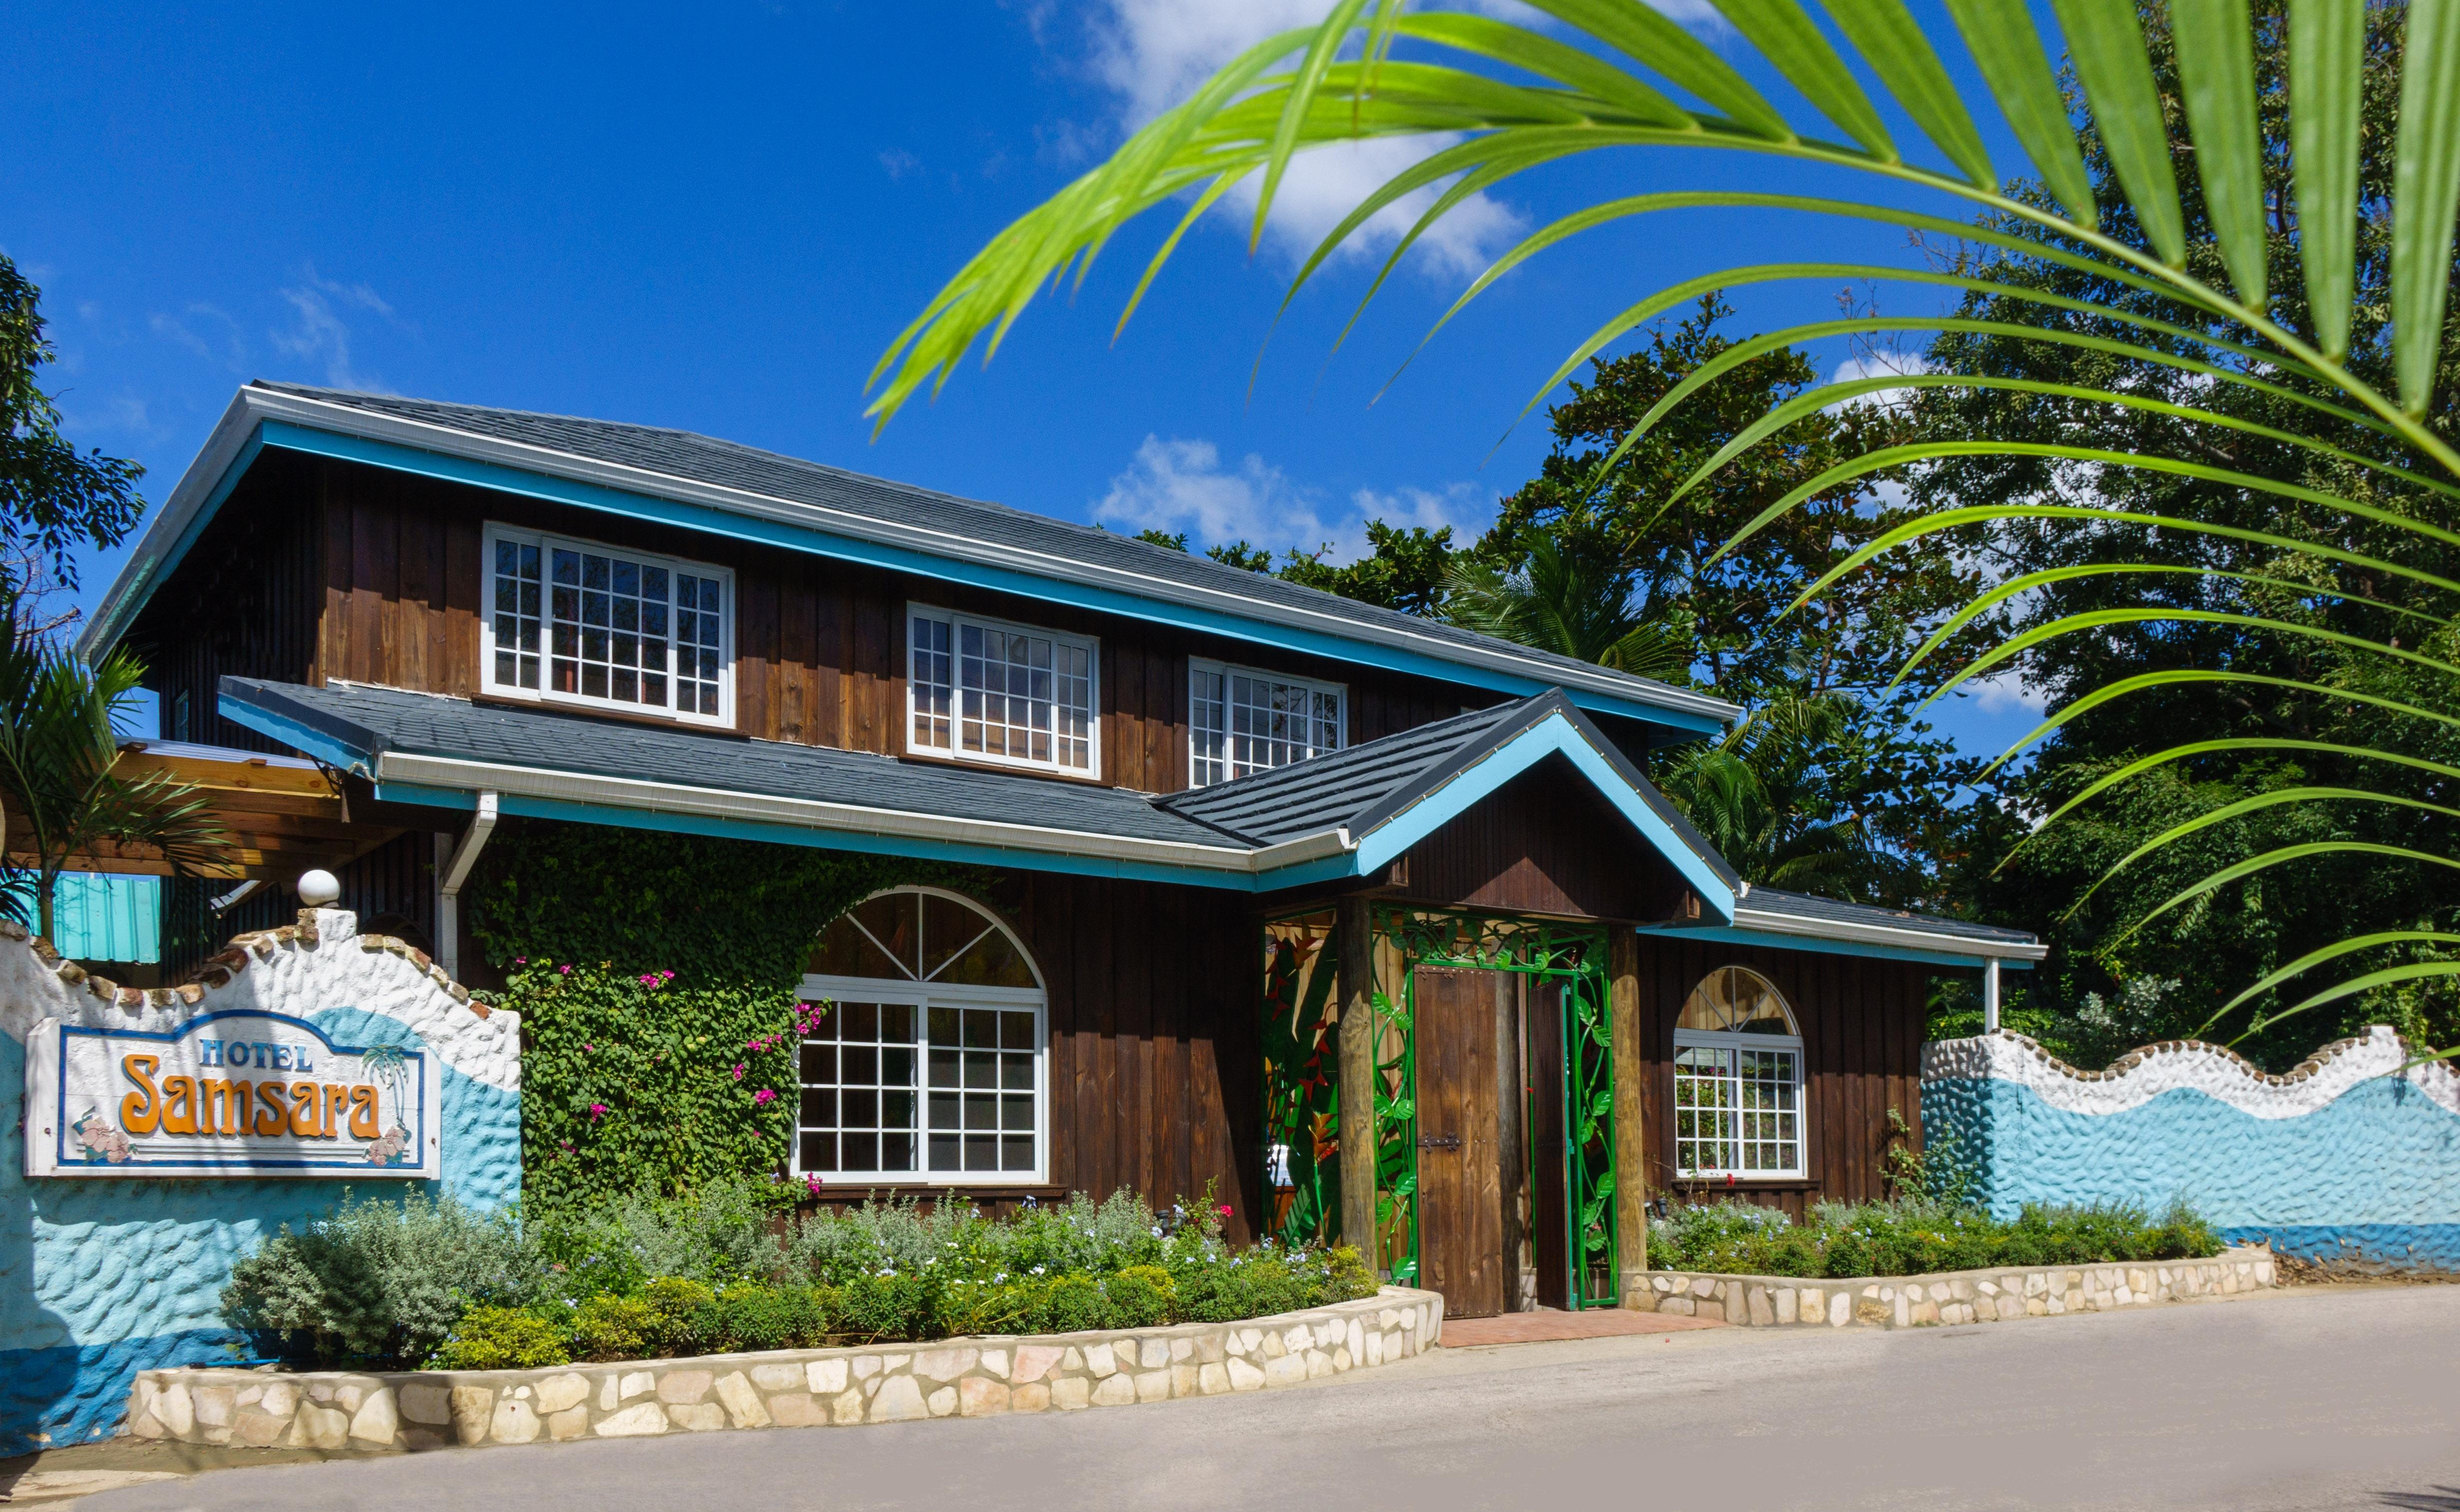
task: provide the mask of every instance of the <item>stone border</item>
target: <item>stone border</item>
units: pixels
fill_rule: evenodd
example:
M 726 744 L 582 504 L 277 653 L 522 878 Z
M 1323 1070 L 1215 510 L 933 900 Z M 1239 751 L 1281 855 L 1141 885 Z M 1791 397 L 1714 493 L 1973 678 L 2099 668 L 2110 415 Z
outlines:
M 1431 1348 L 1441 1334 L 1443 1300 L 1437 1292 L 1385 1287 L 1376 1296 L 1268 1318 L 1118 1332 L 947 1339 L 924 1344 L 788 1351 L 512 1371 L 279 1374 L 262 1370 L 169 1369 L 139 1372 L 131 1396 L 127 1432 L 137 1437 L 191 1443 L 413 1452 L 456 1446 L 507 1445 L 727 1429 L 839 1425 L 1118 1406 L 1270 1388 L 1398 1362 Z
M 2211 1259 L 1980 1270 L 1918 1276 L 1824 1279 L 1653 1270 L 1629 1277 L 1623 1305 L 1630 1310 L 1718 1318 L 1736 1325 L 1898 1328 L 1951 1325 L 2113 1310 L 2268 1289 L 2277 1284 L 2274 1257 L 2268 1248 L 2233 1248 Z

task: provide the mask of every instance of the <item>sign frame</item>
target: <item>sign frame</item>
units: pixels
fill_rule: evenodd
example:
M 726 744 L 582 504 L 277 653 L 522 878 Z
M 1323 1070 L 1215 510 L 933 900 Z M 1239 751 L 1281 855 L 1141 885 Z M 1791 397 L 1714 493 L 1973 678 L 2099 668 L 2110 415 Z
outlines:
M 442 1064 L 435 1049 L 341 1044 L 311 1020 L 269 1010 L 234 1008 L 197 1016 L 167 1031 L 111 1028 L 53 1018 L 37 1021 L 26 1039 L 24 1171 L 28 1178 L 435 1180 L 442 1176 Z M 197 1159 L 167 1158 L 159 1147 L 132 1149 L 127 1136 L 106 1116 L 106 1130 L 123 1152 L 118 1160 L 99 1156 L 86 1144 L 75 1127 L 100 1108 L 74 1115 L 69 1106 L 71 1048 L 96 1042 L 152 1056 L 165 1092 L 172 1078 L 195 1070 L 220 1071 L 222 1082 L 237 1079 L 219 1060 L 229 1045 L 285 1052 L 263 1085 L 313 1088 L 325 1133 L 259 1135 L 233 1129 L 201 1134 Z M 334 1093 L 369 1089 L 368 1124 L 390 1112 L 403 1138 L 382 1164 L 367 1138 L 346 1133 L 352 1113 Z M 236 1019 L 296 1037 L 292 1041 L 209 1040 L 201 1030 Z M 197 1112 L 211 1120 L 214 1110 L 246 1106 L 247 1098 L 223 1088 L 220 1102 L 208 1100 L 205 1079 L 192 1079 Z M 289 1060 L 306 1036 L 314 1038 L 313 1082 L 292 1082 Z M 216 1061 L 161 1061 L 200 1041 L 215 1045 Z M 392 1109 L 383 1108 L 378 1082 L 369 1082 L 371 1054 L 377 1056 L 377 1078 L 396 1092 Z M 357 1063 L 347 1082 L 334 1082 L 323 1064 L 328 1059 Z

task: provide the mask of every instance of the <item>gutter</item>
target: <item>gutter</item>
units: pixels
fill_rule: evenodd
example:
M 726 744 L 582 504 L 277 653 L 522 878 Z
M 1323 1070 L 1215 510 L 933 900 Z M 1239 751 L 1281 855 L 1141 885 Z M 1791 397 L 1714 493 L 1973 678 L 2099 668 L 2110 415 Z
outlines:
M 1733 926 L 1775 934 L 1911 949 L 1942 950 L 1992 959 L 2041 960 L 2046 956 L 2047 946 L 2037 941 L 1999 940 L 1903 927 L 1811 919 L 1750 907 L 1746 901 L 1736 908 Z
M 1232 592 L 1172 582 L 1138 574 L 747 491 L 728 488 L 290 394 L 243 387 L 138 545 L 77 643 L 81 656 L 95 658 L 124 634 L 154 580 L 179 559 L 192 532 L 237 480 L 229 473 L 243 452 L 261 445 L 260 423 L 276 421 L 677 502 L 706 505 L 731 514 L 1064 582 L 1071 582 L 1262 623 L 1280 623 L 1346 640 L 1391 646 L 1447 663 L 1477 667 L 1726 724 L 1744 711 L 1723 700 L 1563 664 L 1532 662 L 1498 646 L 1461 645 L 1394 625 L 1366 624 L 1325 613 L 1276 606 L 1271 618 L 1258 615 L 1256 601 Z
M 778 824 L 820 831 L 932 841 L 988 849 L 1105 859 L 1251 878 L 1304 863 L 1354 854 L 1358 845 L 1342 827 L 1256 850 L 1153 840 L 985 820 L 967 820 L 910 811 L 498 765 L 386 750 L 367 762 L 375 782 L 477 793 L 530 798 L 633 810 Z

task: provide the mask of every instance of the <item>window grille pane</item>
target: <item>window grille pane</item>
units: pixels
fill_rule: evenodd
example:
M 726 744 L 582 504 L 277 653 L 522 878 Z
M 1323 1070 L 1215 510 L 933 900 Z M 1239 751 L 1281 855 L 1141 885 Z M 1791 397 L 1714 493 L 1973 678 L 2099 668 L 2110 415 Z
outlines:
M 895 1005 L 851 1003 L 825 1013 L 800 1047 L 799 1148 L 805 1171 L 856 1174 L 897 1174 L 913 1172 L 918 1112 L 911 1012 Z
M 498 687 L 539 690 L 541 672 L 541 552 L 539 546 L 501 537 L 496 541 L 492 626 L 495 648 L 494 681 Z
M 1249 775 L 1340 748 L 1340 693 L 1234 669 L 1223 673 L 1198 669 L 1191 678 L 1192 784 L 1198 786 Z
M 615 555 L 557 546 L 544 552 L 549 582 L 536 586 L 539 548 L 521 546 L 515 566 L 528 577 L 516 582 L 515 608 L 506 608 L 504 571 L 511 541 L 498 541 L 497 607 L 498 682 L 536 687 L 535 667 L 507 662 L 505 647 L 517 641 L 523 663 L 537 656 L 541 627 L 547 643 L 547 687 L 553 691 L 630 706 L 715 715 L 719 712 L 725 616 L 723 580 Z M 538 614 L 539 586 L 545 586 L 544 616 Z
M 1737 1168 L 1733 1159 L 1738 1128 L 1732 1050 L 1707 1046 L 1677 1046 L 1675 1086 L 1677 1169 L 1684 1174 L 1730 1171 Z
M 1191 785 L 1202 787 L 1227 779 L 1223 695 L 1225 677 L 1223 673 L 1198 668 L 1191 673 Z
M 916 747 L 940 750 L 951 748 L 952 667 L 949 621 L 917 615 L 911 620 L 909 682 L 913 724 L 910 739 Z
M 1090 648 L 1059 642 L 1050 638 L 958 621 L 954 637 L 954 748 L 1007 760 L 1082 770 L 1093 766 L 1092 661 Z M 923 709 L 918 701 L 916 715 L 919 726 Z

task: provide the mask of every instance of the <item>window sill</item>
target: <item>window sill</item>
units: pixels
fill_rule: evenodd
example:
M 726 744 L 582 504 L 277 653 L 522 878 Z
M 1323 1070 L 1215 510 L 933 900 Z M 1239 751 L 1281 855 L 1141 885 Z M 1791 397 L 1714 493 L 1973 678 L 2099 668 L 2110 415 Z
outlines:
M 550 700 L 517 697 L 481 688 L 471 696 L 475 704 L 572 717 L 731 738 L 741 738 L 742 733 L 737 723 L 718 723 L 703 718 L 687 719 L 670 714 L 638 713 Z
M 904 762 L 940 767 L 1060 781 L 1096 787 L 1109 786 L 1098 773 L 1028 765 L 968 759 L 908 747 L 900 751 L 895 759 Z
M 1730 1181 L 1724 1177 L 1682 1177 L 1671 1183 L 1676 1189 L 1689 1191 L 1817 1189 L 1822 1184 L 1818 1179 L 1804 1177 L 1756 1178 L 1736 1178 Z
M 911 1180 L 883 1180 L 870 1183 L 859 1179 L 832 1182 L 823 1177 L 816 1197 L 822 1201 L 858 1201 L 880 1195 L 968 1197 L 977 1199 L 1057 1201 L 1066 1198 L 1070 1189 L 1066 1186 L 1042 1183 L 945 1183 Z M 792 1178 L 798 1186 L 804 1178 Z

